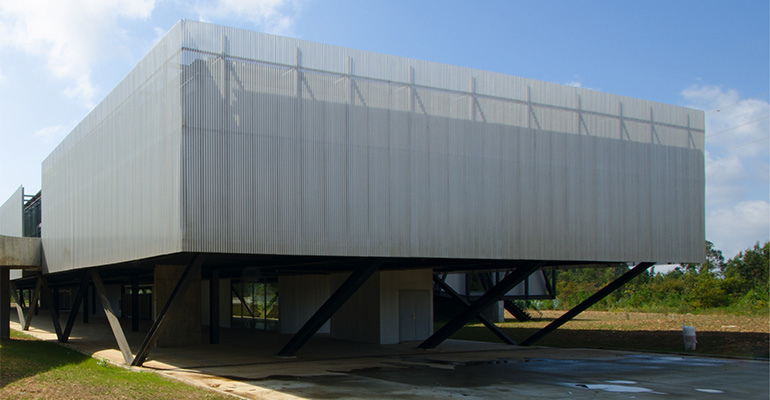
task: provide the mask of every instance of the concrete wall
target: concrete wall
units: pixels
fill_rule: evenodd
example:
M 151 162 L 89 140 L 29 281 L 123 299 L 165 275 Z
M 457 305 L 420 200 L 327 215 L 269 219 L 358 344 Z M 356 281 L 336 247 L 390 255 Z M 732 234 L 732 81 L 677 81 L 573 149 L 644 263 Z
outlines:
M 296 333 L 330 296 L 330 275 L 288 275 L 279 277 L 279 286 L 280 300 L 279 304 L 280 328 L 280 333 Z M 319 329 L 318 333 L 329 333 L 332 323 L 328 322 Z
M 380 273 L 380 343 L 386 344 L 397 343 L 401 341 L 404 334 L 402 327 L 405 318 L 410 320 L 410 315 L 402 315 L 406 313 L 415 315 L 412 331 L 407 340 L 418 340 L 425 339 L 433 333 L 433 304 L 432 281 L 432 270 L 410 270 L 408 271 L 384 271 Z M 413 304 L 404 304 L 404 301 L 409 301 Z M 402 293 L 407 290 L 411 293 Z
M 199 276 L 194 278 L 187 290 L 178 301 L 174 311 L 168 313 L 165 317 L 167 321 L 164 329 L 161 333 L 158 340 L 158 346 L 200 345 L 202 340 L 201 295 L 201 280 Z M 163 308 L 183 273 L 186 265 L 157 265 L 155 271 L 153 296 L 154 304 L 154 313 L 156 317 Z
M 331 336 L 336 338 L 367 343 L 380 343 L 380 273 L 375 273 L 332 317 L 330 331 Z M 330 276 L 331 292 L 335 291 L 348 277 L 350 273 L 335 273 Z
M 427 338 L 433 331 L 432 290 L 432 270 L 414 270 L 412 271 L 383 271 L 375 273 L 331 319 L 331 337 L 371 343 L 386 344 L 399 343 L 403 338 L 402 326 L 405 318 L 411 320 L 410 333 L 405 340 L 418 340 Z M 348 274 L 332 274 L 331 285 L 334 291 L 347 278 Z M 410 304 L 404 304 L 407 298 Z
M 13 267 L 41 267 L 41 238 L 16 237 L 0 235 L 0 266 Z

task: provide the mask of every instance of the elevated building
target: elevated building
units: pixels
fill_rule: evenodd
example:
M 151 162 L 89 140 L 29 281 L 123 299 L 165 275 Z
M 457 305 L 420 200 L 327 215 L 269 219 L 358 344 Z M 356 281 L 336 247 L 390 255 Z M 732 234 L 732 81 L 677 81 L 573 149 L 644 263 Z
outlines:
M 540 270 L 563 266 L 701 262 L 704 258 L 704 115 L 702 111 L 490 72 L 366 52 L 186 20 L 177 23 L 106 98 L 50 154 L 42 165 L 42 276 L 32 272 L 15 278 L 15 287 L 32 289 L 40 278 L 56 287 L 72 286 L 73 311 L 83 306 L 80 291 L 103 291 L 114 308 L 135 319 L 146 317 L 159 323 L 146 345 L 201 343 L 200 325 L 209 324 L 213 343 L 221 326 L 246 323 L 296 334 L 280 353 L 292 354 L 316 331 L 335 337 L 377 343 L 422 340 L 433 335 L 433 281 L 450 272 L 496 271 L 469 310 L 470 318 L 502 296 L 520 294 L 531 273 L 539 288 L 549 286 Z M 0 232 L 18 236 L 21 218 L 6 218 L 3 205 Z M 188 297 L 174 304 L 177 292 Z

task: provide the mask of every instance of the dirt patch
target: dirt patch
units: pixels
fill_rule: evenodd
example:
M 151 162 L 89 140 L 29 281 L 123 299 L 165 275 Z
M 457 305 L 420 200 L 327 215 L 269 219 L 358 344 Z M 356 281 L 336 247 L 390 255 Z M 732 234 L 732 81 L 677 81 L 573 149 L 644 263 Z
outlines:
M 678 314 L 586 311 L 539 341 L 535 345 L 569 348 L 594 348 L 739 357 L 770 359 L 770 322 L 767 316 L 752 316 L 713 314 Z M 533 311 L 529 313 L 536 319 L 528 322 L 519 322 L 511 317 L 506 322 L 497 324 L 512 338 L 519 343 L 563 314 L 563 311 Z M 499 341 L 493 334 L 480 324 L 465 327 L 452 337 L 458 339 L 482 340 L 492 342 Z M 696 350 L 685 352 L 682 331 L 682 324 L 696 327 L 698 344 Z
M 697 331 L 722 332 L 739 332 L 770 333 L 770 321 L 767 316 L 755 316 L 716 314 L 671 314 L 655 313 L 585 311 L 562 327 L 575 330 L 585 329 L 596 330 L 649 331 L 682 331 L 682 325 L 695 326 Z M 520 324 L 524 327 L 542 326 L 564 314 L 564 311 L 545 310 L 547 311 L 530 311 L 537 320 Z M 513 317 L 506 320 L 513 322 Z

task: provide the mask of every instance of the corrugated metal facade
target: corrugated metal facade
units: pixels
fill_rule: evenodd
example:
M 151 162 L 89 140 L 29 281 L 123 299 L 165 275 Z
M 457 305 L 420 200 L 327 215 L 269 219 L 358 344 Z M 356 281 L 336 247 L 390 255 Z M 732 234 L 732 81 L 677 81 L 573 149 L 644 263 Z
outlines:
M 181 28 L 178 24 L 158 43 L 128 75 L 63 141 L 44 161 L 42 167 L 42 238 L 48 272 L 54 272 L 74 268 L 100 265 L 177 252 L 181 249 L 180 188 L 180 143 L 181 139 L 180 74 L 180 58 Z
M 23 214 L 24 194 L 23 187 L 19 187 L 0 207 L 0 235 L 19 237 L 23 236 Z M 13 280 L 23 277 L 21 270 L 11 270 L 8 277 Z
M 697 262 L 703 258 L 704 222 L 704 116 L 699 111 L 505 75 L 353 50 L 184 20 L 178 24 L 116 90 L 65 141 L 44 164 L 44 244 L 51 269 L 49 243 L 56 246 L 57 260 L 68 268 L 109 263 L 181 250 L 230 253 L 619 261 Z
M 3 204 L 0 208 L 0 235 L 20 237 L 23 236 L 23 187 L 19 187 Z

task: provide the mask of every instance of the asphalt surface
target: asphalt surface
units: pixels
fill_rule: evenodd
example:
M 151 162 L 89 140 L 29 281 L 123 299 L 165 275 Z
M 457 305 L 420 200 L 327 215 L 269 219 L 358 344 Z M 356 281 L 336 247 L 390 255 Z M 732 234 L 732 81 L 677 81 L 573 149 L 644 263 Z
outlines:
M 768 361 L 743 360 L 588 349 L 566 349 L 508 346 L 500 344 L 449 340 L 434 350 L 418 350 L 415 342 L 392 345 L 371 345 L 332 339 L 325 336 L 314 337 L 294 358 L 278 358 L 273 355 L 291 338 L 277 333 L 227 329 L 222 331 L 222 344 L 154 349 L 142 369 L 150 370 L 194 384 L 248 399 L 347 399 L 370 398 L 424 399 L 441 398 L 483 399 L 520 398 L 575 399 L 632 399 L 693 398 L 770 399 L 770 370 Z M 68 346 L 118 364 L 124 362 L 105 319 L 88 324 L 76 323 Z M 50 317 L 42 313 L 33 319 L 29 333 L 44 340 L 55 341 Z M 124 330 L 133 350 L 137 349 L 148 327 L 132 333 L 128 323 Z M 12 322 L 12 329 L 19 329 L 18 323 Z

